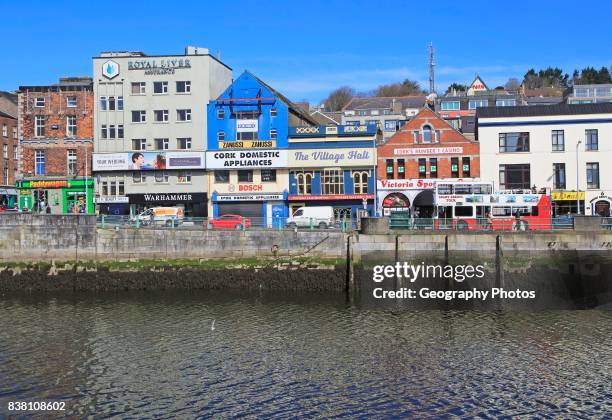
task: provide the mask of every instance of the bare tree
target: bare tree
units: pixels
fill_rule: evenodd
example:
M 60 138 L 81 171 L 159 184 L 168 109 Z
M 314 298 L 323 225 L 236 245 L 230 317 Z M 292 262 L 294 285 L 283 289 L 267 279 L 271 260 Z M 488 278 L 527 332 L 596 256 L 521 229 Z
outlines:
M 505 83 L 504 88 L 508 91 L 516 91 L 518 90 L 520 86 L 520 82 L 519 81 L 517 78 L 511 78 Z
M 342 109 L 355 95 L 355 90 L 348 86 L 343 86 L 331 92 L 328 97 L 324 101 L 325 107 L 331 111 L 338 111 Z

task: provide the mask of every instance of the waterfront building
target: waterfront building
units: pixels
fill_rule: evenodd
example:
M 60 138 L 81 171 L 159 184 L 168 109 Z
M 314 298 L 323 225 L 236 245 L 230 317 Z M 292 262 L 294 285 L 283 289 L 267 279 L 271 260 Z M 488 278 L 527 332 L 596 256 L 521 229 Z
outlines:
M 376 144 L 380 137 L 376 126 L 372 124 L 357 125 L 319 126 L 308 127 L 300 126 L 289 128 L 289 149 L 288 153 L 289 177 L 289 210 L 291 214 L 298 208 L 304 206 L 332 206 L 337 220 L 345 218 L 355 218 L 365 215 L 373 216 L 375 208 L 375 182 Z
M 277 91 L 246 70 L 219 96 L 208 105 L 208 150 L 206 154 L 206 165 L 210 175 L 208 189 L 211 193 L 210 206 L 209 210 L 215 218 L 225 214 L 236 214 L 251 218 L 252 223 L 270 225 L 276 220 L 286 217 L 288 213 L 287 199 L 289 186 L 288 163 L 287 153 L 289 125 L 313 126 L 317 123 L 306 111 L 294 104 Z
M 553 211 L 557 215 L 577 212 L 576 199 L 580 201 L 580 213 L 590 215 L 609 215 L 612 199 L 612 159 L 610 140 L 612 136 L 612 103 L 568 104 L 479 109 L 477 115 L 477 129 L 481 158 L 481 179 L 493 180 L 498 189 L 552 189 Z
M 377 155 L 377 180 L 378 210 L 383 216 L 388 216 L 393 212 L 407 212 L 412 208 L 421 217 L 430 217 L 433 213 L 435 182 L 442 179 L 449 180 L 472 180 L 480 178 L 480 154 L 478 142 L 466 137 L 435 112 L 428 108 L 422 108 L 402 129 L 386 142 L 378 146 Z
M 500 90 L 490 89 L 480 76 L 476 76 L 466 91 L 451 91 L 436 99 L 435 105 L 435 109 L 437 113 L 451 124 L 451 126 L 460 131 L 465 135 L 474 139 L 476 110 L 481 107 L 500 107 L 522 105 L 523 103 L 522 96 L 517 92 L 510 92 L 502 89 Z
M 97 180 L 96 199 L 101 213 L 116 214 L 136 214 L 146 207 L 159 206 L 181 206 L 186 216 L 207 217 L 208 187 L 204 152 L 206 148 L 207 118 L 206 105 L 231 84 L 232 70 L 205 48 L 187 47 L 182 55 L 149 56 L 141 52 L 105 52 L 93 58 L 95 104 L 94 108 L 95 142 L 93 169 Z
M 567 104 L 605 103 L 612 102 L 612 84 L 593 84 L 589 85 L 574 85 L 566 98 Z
M 17 198 L 17 191 L 14 187 L 18 168 L 18 131 L 17 108 L 17 95 L 6 92 L 0 92 L 0 142 L 2 146 L 2 155 L 0 155 L 0 169 L 2 172 L 0 178 L 0 208 L 13 208 Z
M 20 207 L 36 211 L 55 213 L 93 213 L 93 183 L 90 163 L 93 150 L 93 86 L 91 77 L 62 77 L 57 84 L 41 86 L 20 86 L 18 92 L 19 179 L 16 184 L 20 189 Z
M 343 107 L 342 112 L 342 125 L 361 125 L 374 124 L 382 133 L 382 141 L 389 139 L 396 132 L 425 105 L 426 101 L 425 95 L 420 95 L 416 96 L 388 97 L 360 97 L 352 98 L 348 104 Z

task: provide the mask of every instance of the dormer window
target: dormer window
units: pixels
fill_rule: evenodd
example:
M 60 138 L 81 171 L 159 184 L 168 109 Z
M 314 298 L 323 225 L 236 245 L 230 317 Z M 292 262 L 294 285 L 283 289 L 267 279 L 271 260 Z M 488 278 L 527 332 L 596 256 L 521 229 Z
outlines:
M 422 128 L 422 135 L 423 143 L 430 143 L 433 141 L 432 132 L 432 127 L 429 125 L 424 125 Z

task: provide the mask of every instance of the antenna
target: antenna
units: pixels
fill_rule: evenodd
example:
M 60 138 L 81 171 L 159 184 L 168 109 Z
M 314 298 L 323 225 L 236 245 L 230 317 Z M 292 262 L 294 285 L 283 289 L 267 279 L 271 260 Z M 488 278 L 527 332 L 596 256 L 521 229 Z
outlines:
M 435 65 L 434 50 L 433 44 L 430 42 L 429 49 L 429 92 L 430 94 L 435 92 L 435 88 L 434 69 Z

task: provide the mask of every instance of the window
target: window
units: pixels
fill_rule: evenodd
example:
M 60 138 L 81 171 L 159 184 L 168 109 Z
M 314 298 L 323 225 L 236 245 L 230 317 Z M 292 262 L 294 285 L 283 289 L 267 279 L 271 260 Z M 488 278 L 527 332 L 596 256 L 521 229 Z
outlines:
M 3 124 L 2 129 L 2 134 L 4 137 L 8 137 L 8 128 L 7 124 Z
M 14 160 L 18 160 L 18 146 L 13 146 L 13 158 Z
M 168 117 L 169 115 L 168 110 L 155 110 L 154 113 L 154 121 L 157 122 L 168 122 Z
M 418 174 L 419 178 L 426 178 L 426 164 L 427 160 L 424 158 L 419 158 L 418 161 Z
M 423 143 L 431 143 L 432 141 L 432 130 L 431 126 L 427 125 L 426 125 L 422 127 L 423 139 Z
M 116 138 L 116 126 L 114 125 L 109 125 L 109 138 L 113 139 Z
M 214 173 L 214 178 L 216 183 L 229 183 L 230 174 L 230 170 L 215 170 Z
M 429 159 L 430 171 L 430 178 L 437 178 L 438 174 L 437 162 L 437 158 L 431 158 Z
M 270 117 L 276 117 L 277 115 L 277 109 L 275 108 L 271 108 L 270 111 Z
M 553 189 L 566 189 L 566 180 L 565 163 L 553 163 Z
M 224 119 L 225 117 L 225 110 L 223 109 L 218 109 L 216 112 L 217 119 Z
M 121 195 L 125 195 L 125 190 L 124 181 L 118 181 L 111 180 L 102 182 L 102 188 L 101 195 L 103 196 L 112 195 L 110 196 Z
M 71 149 L 67 151 L 67 168 L 68 176 L 76 176 L 77 174 L 77 151 L 72 149 Z
M 68 96 L 67 99 L 67 107 L 77 107 L 77 97 L 75 96 Z
M 457 157 L 452 157 L 451 160 L 451 178 L 459 178 L 459 158 Z
M 387 159 L 386 162 L 386 178 L 389 179 L 394 179 L 394 163 L 393 159 Z
M 441 135 L 441 131 L 439 130 L 435 130 L 435 142 L 440 142 Z
M 529 152 L 530 148 L 529 145 L 529 132 L 523 132 L 521 133 L 499 133 L 499 149 L 500 153 L 523 152 Z
M 109 98 L 108 96 L 108 110 L 111 111 L 115 111 L 116 109 L 116 101 L 114 96 L 110 96 Z
M 168 174 L 166 171 L 159 171 L 155 172 L 155 182 L 158 183 L 168 183 L 169 179 Z
M 135 150 L 146 150 L 146 139 L 132 139 L 132 149 Z
M 470 171 L 471 167 L 470 162 L 470 157 L 462 157 L 462 169 L 463 177 L 465 178 L 469 178 L 471 175 Z
M 122 111 L 123 111 L 123 96 L 118 96 L 117 99 L 117 110 Z
M 142 172 L 133 172 L 133 183 L 145 183 L 146 181 L 146 174 Z
M 44 137 L 45 133 L 45 117 L 41 115 L 36 115 L 35 118 L 35 136 L 38 137 Z
M 100 107 L 101 111 L 107 111 L 108 106 L 107 97 L 105 96 L 101 96 L 100 99 Z
M 353 172 L 354 192 L 356 194 L 368 194 L 368 182 L 369 174 L 365 170 L 361 172 Z
M 191 138 L 177 138 L 177 148 L 183 150 L 187 150 L 192 148 L 192 145 Z
M 333 194 L 344 194 L 344 173 L 342 169 L 322 169 L 322 194 L 326 195 Z
M 488 100 L 484 99 L 479 99 L 481 100 L 470 100 L 468 106 L 469 104 L 469 109 L 475 109 L 479 107 L 487 107 L 488 105 Z
M 8 146 L 9 145 L 5 144 L 3 146 L 3 157 L 4 159 L 8 159 Z
M 178 174 L 178 183 L 183 184 L 191 183 L 191 176 L 192 178 L 191 172 L 185 171 L 179 171 Z
M 13 138 L 16 139 L 17 139 L 17 127 L 13 127 Z
M 187 121 L 191 121 L 191 110 L 189 109 L 180 109 L 178 110 L 177 111 L 177 121 L 182 121 L 186 122 Z
M 441 110 L 443 111 L 460 110 L 460 102 L 458 101 L 444 101 L 442 102 L 441 103 Z
M 313 172 L 295 172 L 294 175 L 296 180 L 297 186 L 297 191 L 298 195 L 308 195 L 312 194 L 312 188 Z
M 159 82 L 153 82 L 154 91 L 152 92 L 155 94 L 167 94 L 168 92 L 168 82 L 166 81 L 161 82 L 157 81 Z
M 345 125 L 350 126 L 358 126 L 360 125 L 360 121 L 345 121 Z
M 217 136 L 218 141 L 224 141 L 225 139 L 225 135 L 224 131 L 220 131 L 222 130 L 218 131 Z
M 36 97 L 35 100 L 35 107 L 44 107 L 45 105 L 45 98 L 43 97 Z
M 599 163 L 586 163 L 587 175 L 587 189 L 597 189 L 600 187 L 599 176 Z
M 396 131 L 398 123 L 398 121 L 396 120 L 385 120 L 384 123 L 384 130 L 387 131 Z
M 68 116 L 67 115 L 66 132 L 67 136 L 70 137 L 76 137 L 77 133 L 77 120 L 76 116 L 72 115 Z
M 398 159 L 397 164 L 398 179 L 405 179 L 405 160 L 403 159 Z
M 137 110 L 139 111 L 132 111 L 132 122 L 138 123 L 142 123 L 146 122 L 146 111 L 142 110 Z
M 455 206 L 454 210 L 456 218 L 457 217 L 472 217 L 473 215 L 473 207 L 471 206 Z
M 497 99 L 496 102 L 496 106 L 500 107 L 507 106 L 516 106 L 516 100 L 514 99 Z
M 134 95 L 141 95 L 146 93 L 146 83 L 144 82 L 132 82 L 131 85 L 131 93 Z
M 176 92 L 179 93 L 190 93 L 191 91 L 191 82 L 189 81 L 177 81 L 176 84 Z
M 156 140 L 155 138 L 156 149 L 161 150 L 168 150 L 169 148 L 169 139 L 167 138 L 157 138 Z
M 238 182 L 242 182 L 249 183 L 253 182 L 253 170 L 238 170 Z
M 530 164 L 514 164 L 510 165 L 499 165 L 499 181 L 500 189 L 531 189 L 530 182 Z
M 565 150 L 564 134 L 564 130 L 552 130 L 552 151 L 556 151 L 561 152 Z
M 107 139 L 108 137 L 108 130 L 107 125 L 103 124 L 101 126 L 101 130 L 100 137 L 103 139 Z
M 589 129 L 585 130 L 585 138 L 586 136 L 585 149 L 588 151 L 597 151 L 598 149 L 598 130 L 596 129 Z
M 277 130 L 275 129 L 271 129 L 270 132 L 270 140 L 277 140 Z
M 117 138 L 122 139 L 124 138 L 124 126 L 123 124 L 119 124 L 118 126 L 117 124 Z
M 5 166 L 3 173 L 3 182 L 4 184 L 8 184 L 9 183 L 8 179 L 9 173 L 9 168 Z
M 261 172 L 261 181 L 264 182 L 276 182 L 276 170 L 272 169 L 262 169 Z
M 35 175 L 44 175 L 45 173 L 45 152 L 42 150 L 36 150 L 35 153 Z
M 416 145 L 419 141 L 419 136 L 420 138 L 419 131 L 414 130 L 416 131 L 413 131 L 413 136 L 414 142 Z

